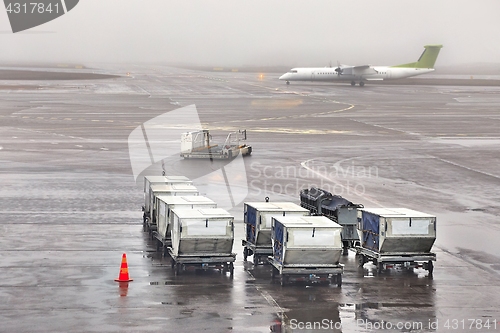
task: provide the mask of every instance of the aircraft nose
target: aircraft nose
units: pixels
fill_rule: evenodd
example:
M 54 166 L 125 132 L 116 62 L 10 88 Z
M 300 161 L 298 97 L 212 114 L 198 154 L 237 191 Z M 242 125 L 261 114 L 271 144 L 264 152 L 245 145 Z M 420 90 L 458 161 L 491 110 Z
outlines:
M 283 74 L 283 75 L 279 77 L 279 80 L 283 80 L 287 79 L 288 75 L 288 73 L 287 73 Z

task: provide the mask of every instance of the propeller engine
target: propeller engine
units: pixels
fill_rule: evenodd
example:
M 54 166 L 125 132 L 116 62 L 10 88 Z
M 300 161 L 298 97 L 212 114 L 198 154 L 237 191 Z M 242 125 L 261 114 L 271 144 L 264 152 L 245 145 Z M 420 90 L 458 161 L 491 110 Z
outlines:
M 338 61 L 338 66 L 339 67 L 335 68 L 335 73 L 336 71 L 338 76 L 339 76 L 343 74 L 343 69 L 342 69 L 340 64 Z

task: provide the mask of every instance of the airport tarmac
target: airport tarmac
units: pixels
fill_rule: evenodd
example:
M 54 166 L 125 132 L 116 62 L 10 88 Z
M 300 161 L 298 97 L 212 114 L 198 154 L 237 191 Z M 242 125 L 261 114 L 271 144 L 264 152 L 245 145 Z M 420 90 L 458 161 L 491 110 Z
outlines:
M 490 332 L 500 331 L 500 186 L 500 112 L 500 86 L 435 85 L 367 85 L 363 88 L 340 84 L 305 83 L 286 85 L 273 74 L 198 71 L 157 66 L 106 67 L 97 72 L 120 78 L 69 80 L 0 80 L 0 300 L 0 332 L 286 332 Z M 163 166 L 168 174 L 187 175 L 203 194 L 218 202 L 227 199 L 222 192 L 214 191 L 206 174 L 231 167 L 220 162 L 184 160 L 174 154 L 150 166 L 135 179 L 127 140 L 133 130 L 154 118 L 194 103 L 202 126 L 211 130 L 214 138 L 236 129 L 247 129 L 253 156 L 244 159 L 236 174 L 246 177 L 246 186 L 240 185 L 232 191 L 246 194 L 244 201 L 299 201 L 299 189 L 317 185 L 367 207 L 405 207 L 437 215 L 437 238 L 433 251 L 438 255 L 432 279 L 425 271 L 391 270 L 378 274 L 371 263 L 359 268 L 354 251 L 341 259 L 345 267 L 342 287 L 298 284 L 282 287 L 271 279 L 271 267 L 243 261 L 243 202 L 231 201 L 230 212 L 235 215 L 235 278 L 214 271 L 202 272 L 187 271 L 175 277 L 168 259 L 155 252 L 155 244 L 142 229 L 142 175 L 160 175 Z M 113 281 L 118 276 L 122 253 L 127 253 L 131 281 L 126 288 Z M 189 131 L 188 124 L 165 124 L 165 129 L 183 127 Z

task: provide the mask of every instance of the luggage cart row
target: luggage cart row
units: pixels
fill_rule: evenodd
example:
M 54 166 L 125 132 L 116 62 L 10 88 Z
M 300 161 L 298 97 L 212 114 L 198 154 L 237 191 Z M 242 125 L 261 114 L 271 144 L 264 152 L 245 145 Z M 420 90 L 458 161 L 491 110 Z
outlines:
M 242 241 L 244 260 L 253 255 L 254 265 L 270 263 L 273 267 L 273 277 L 279 273 L 282 285 L 288 282 L 287 276 L 298 275 L 307 276 L 307 270 L 321 267 L 322 263 L 313 264 L 314 260 L 304 260 L 298 267 L 296 262 L 291 266 L 286 262 L 281 262 L 276 256 L 281 254 L 282 249 L 276 248 L 277 244 L 283 246 L 275 229 L 275 222 L 292 218 L 303 220 L 310 214 L 317 218 L 321 217 L 326 218 L 341 228 L 341 244 L 343 255 L 348 248 L 353 249 L 359 257 L 360 266 L 371 261 L 376 265 L 378 272 L 388 269 L 398 267 L 409 269 L 421 268 L 427 271 L 432 278 L 436 256 L 431 250 L 436 238 L 436 216 L 405 208 L 366 208 L 362 205 L 353 203 L 339 196 L 335 196 L 321 189 L 312 188 L 301 192 L 301 207 L 289 202 L 269 202 L 268 197 L 265 202 L 249 202 L 244 204 L 244 217 L 245 237 Z M 312 238 L 303 244 L 312 245 Z M 319 274 L 310 273 L 313 280 Z M 291 244 L 286 244 L 288 251 Z M 339 273 L 328 273 L 334 275 Z
M 272 279 L 279 275 L 281 286 L 296 281 L 304 281 L 312 283 L 321 282 L 330 282 L 341 287 L 343 267 L 339 262 L 342 250 L 341 232 L 342 226 L 323 216 L 310 216 L 309 210 L 290 202 L 270 202 L 268 197 L 265 202 L 250 202 L 244 203 L 244 219 L 245 237 L 242 241 L 244 260 L 253 255 L 253 265 L 270 264 L 272 268 Z
M 156 244 L 156 250 L 170 256 L 175 275 L 179 275 L 184 270 L 190 268 L 207 270 L 212 269 L 218 269 L 222 273 L 228 273 L 232 277 L 234 273 L 234 263 L 236 254 L 232 252 L 234 240 L 234 217 L 223 209 L 217 208 L 217 204 L 210 199 L 199 195 L 198 191 L 188 178 L 181 176 L 144 176 L 144 193 L 145 203 L 143 207 L 143 229 L 148 232 Z
M 314 210 L 311 206 L 302 207 L 292 202 L 270 202 L 268 197 L 264 202 L 245 202 L 243 215 L 245 237 L 242 241 L 244 262 L 252 255 L 254 265 L 267 264 L 272 265 L 272 277 L 279 276 L 283 285 L 293 281 L 330 282 L 341 286 L 343 269 L 339 261 L 346 248 L 346 237 L 360 240 L 350 244 L 359 256 L 361 265 L 372 260 L 379 271 L 398 266 L 410 269 L 423 268 L 432 276 L 436 255 L 431 252 L 436 236 L 436 218 L 431 215 L 404 208 L 365 208 L 361 205 L 355 205 L 339 197 L 333 198 L 324 191 L 310 189 L 307 199 L 324 196 L 316 201 Z M 176 274 L 191 266 L 200 269 L 218 269 L 233 276 L 236 255 L 232 251 L 234 240 L 234 217 L 211 200 L 200 195 L 189 179 L 181 176 L 145 176 L 144 181 L 144 192 L 145 200 L 143 222 L 144 228 L 156 242 L 157 250 L 170 255 Z M 346 226 L 334 221 L 343 221 L 351 230 L 353 209 L 356 216 L 356 237 L 345 234 Z M 310 215 L 312 211 L 318 214 L 318 202 L 323 204 L 320 209 L 321 215 Z M 323 215 L 330 208 L 331 216 Z

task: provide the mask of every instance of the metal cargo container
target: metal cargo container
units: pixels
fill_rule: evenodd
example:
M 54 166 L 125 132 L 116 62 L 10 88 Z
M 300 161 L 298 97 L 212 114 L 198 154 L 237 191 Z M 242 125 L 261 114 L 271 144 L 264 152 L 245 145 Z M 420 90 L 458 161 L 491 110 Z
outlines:
M 232 276 L 233 270 L 233 264 L 236 255 L 232 251 L 234 239 L 234 217 L 223 209 L 217 208 L 212 208 L 208 209 L 173 209 L 172 242 L 172 246 L 167 249 L 172 258 L 172 266 L 176 268 L 175 272 L 179 273 L 181 266 L 194 265 L 203 268 L 215 267 L 230 271 Z
M 281 277 L 281 283 L 285 284 L 291 276 L 299 277 L 308 280 L 332 278 L 340 286 L 343 267 L 339 262 L 342 252 L 342 243 L 341 236 L 342 226 L 323 216 L 304 216 L 298 217 L 294 216 L 290 217 L 273 217 L 273 224 L 272 238 L 273 246 L 273 255 L 268 259 L 273 266 L 273 277 L 277 272 Z
M 157 198 L 159 196 L 198 196 L 199 193 L 196 187 L 191 184 L 151 184 L 149 192 L 149 199 L 150 215 L 147 220 L 147 226 L 150 231 L 156 231 L 156 220 L 157 214 L 156 212 L 158 207 Z
M 187 177 L 183 176 L 144 176 L 144 189 L 143 187 L 144 195 L 144 205 L 142 209 L 144 213 L 143 216 L 143 222 L 145 226 L 147 218 L 152 218 L 151 214 L 152 210 L 150 206 L 152 202 L 151 201 L 151 190 L 150 186 L 154 184 L 172 185 L 173 184 L 193 184 Z
M 246 238 L 241 242 L 244 247 L 244 260 L 246 260 L 247 256 L 254 255 L 254 264 L 258 264 L 260 259 L 272 254 L 271 231 L 273 217 L 284 216 L 304 216 L 309 215 L 309 211 L 294 203 L 288 202 L 248 202 L 244 204 L 244 220 L 245 234 Z
M 217 208 L 217 204 L 212 200 L 203 196 L 165 196 L 161 195 L 157 197 L 158 206 L 157 215 L 157 226 L 158 232 L 155 233 L 158 240 L 165 246 L 171 246 L 171 229 L 173 218 L 172 209 L 196 209 Z
M 358 228 L 360 233 L 361 240 L 361 246 L 357 248 L 362 257 L 362 264 L 368 259 L 372 259 L 378 266 L 379 271 L 387 267 L 388 263 L 397 264 L 402 264 L 409 268 L 422 267 L 428 270 L 432 275 L 433 266 L 432 261 L 435 260 L 435 254 L 430 252 L 436 238 L 436 217 L 432 215 L 409 209 L 403 208 L 366 208 L 360 209 L 358 218 L 359 222 Z
M 192 184 L 192 181 L 188 178 L 184 176 L 144 176 L 144 193 L 145 205 L 144 207 L 145 211 L 149 211 L 150 186 L 154 184 L 172 185 L 173 184 Z

